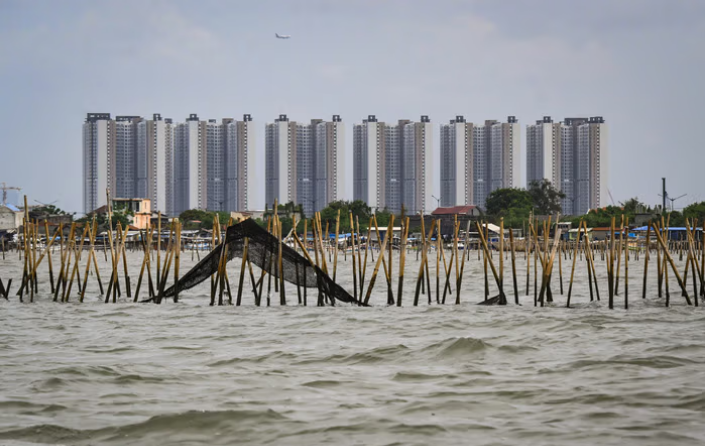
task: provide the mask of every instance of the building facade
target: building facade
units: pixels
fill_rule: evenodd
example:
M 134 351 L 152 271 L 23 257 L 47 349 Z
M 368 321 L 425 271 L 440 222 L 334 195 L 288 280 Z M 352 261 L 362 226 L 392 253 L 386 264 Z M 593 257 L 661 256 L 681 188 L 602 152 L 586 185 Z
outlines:
M 608 193 L 609 162 L 608 158 L 607 125 L 602 117 L 578 118 L 565 118 L 561 123 L 553 123 L 550 116 L 546 116 L 541 120 L 527 127 L 527 184 L 544 179 L 551 181 L 554 187 L 562 191 L 565 195 L 561 202 L 563 215 L 581 215 L 592 209 L 600 207 L 604 204 Z
M 113 120 L 108 113 L 92 113 L 87 115 L 83 128 L 83 165 L 84 185 L 83 190 L 84 212 L 88 213 L 106 204 L 106 189 L 110 190 L 111 198 L 150 199 L 152 210 L 174 215 L 193 208 L 218 211 L 233 211 L 246 210 L 250 204 L 250 192 L 256 189 L 251 183 L 257 176 L 248 174 L 254 167 L 254 130 L 251 115 L 244 115 L 242 122 L 227 118 L 218 123 L 214 120 L 201 121 L 196 114 L 191 114 L 185 122 L 176 124 L 170 119 L 163 119 L 160 114 L 154 114 L 150 120 L 137 116 L 118 116 Z
M 434 158 L 431 156 L 433 149 L 433 131 L 431 122 L 428 116 L 423 115 L 418 123 L 408 120 L 399 120 L 396 125 L 389 125 L 378 121 L 374 115 L 370 115 L 367 119 L 353 127 L 353 199 L 365 201 L 372 209 L 387 209 L 393 212 L 401 212 L 402 208 L 409 214 L 427 211 L 433 206 L 438 187 Z
M 135 197 L 143 197 L 150 200 L 152 210 L 168 213 L 173 207 L 173 193 L 171 189 L 172 174 L 171 170 L 173 150 L 173 123 L 171 119 L 163 119 L 160 114 L 153 114 L 152 119 L 139 122 L 137 126 L 137 156 Z
M 489 194 L 496 189 L 503 188 L 518 187 L 522 185 L 521 156 L 521 137 L 520 128 L 516 117 L 510 115 L 505 123 L 487 119 L 483 125 L 475 125 L 465 121 L 464 116 L 458 116 L 449 123 L 441 126 L 440 176 L 441 196 L 437 198 L 441 206 L 473 205 L 483 207 Z
M 174 130 L 173 179 L 174 185 L 173 208 L 168 215 L 177 215 L 189 209 L 207 209 L 207 151 L 206 122 L 200 120 L 196 114 L 190 114 L 185 122 L 176 124 Z
M 115 146 L 113 122 L 109 113 L 89 113 L 83 125 L 83 213 L 88 213 L 107 203 L 106 191 L 112 187 L 115 171 L 111 167 L 113 162 Z
M 467 122 L 463 116 L 457 116 L 447 124 L 442 124 L 440 130 L 440 177 L 441 181 L 440 206 L 450 207 L 473 204 L 474 198 L 474 127 L 472 123 Z
M 324 208 L 329 202 L 338 200 L 345 176 L 339 169 L 338 162 L 344 151 L 344 128 L 340 115 L 333 115 L 331 122 L 315 119 L 308 124 L 290 121 L 286 115 L 281 115 L 273 122 L 265 125 L 265 198 L 266 206 L 273 206 L 275 199 L 281 204 L 291 202 L 302 205 L 306 215 L 310 215 Z

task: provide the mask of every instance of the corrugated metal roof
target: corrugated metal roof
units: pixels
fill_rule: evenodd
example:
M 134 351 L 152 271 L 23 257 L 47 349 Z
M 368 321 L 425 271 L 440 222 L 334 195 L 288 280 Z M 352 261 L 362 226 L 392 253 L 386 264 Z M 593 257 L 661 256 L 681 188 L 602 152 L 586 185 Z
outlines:
M 9 209 L 14 212 L 22 212 L 17 207 L 11 204 L 3 204 L 5 205 L 0 205 L 1 206 L 3 206 Z

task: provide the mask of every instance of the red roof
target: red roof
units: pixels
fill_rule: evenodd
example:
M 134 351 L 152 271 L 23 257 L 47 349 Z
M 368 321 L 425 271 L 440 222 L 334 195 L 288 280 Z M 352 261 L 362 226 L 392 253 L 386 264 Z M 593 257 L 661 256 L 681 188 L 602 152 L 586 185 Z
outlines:
M 476 208 L 476 206 L 455 206 L 453 207 L 440 207 L 433 211 L 431 215 L 465 215 L 469 214 L 472 210 Z

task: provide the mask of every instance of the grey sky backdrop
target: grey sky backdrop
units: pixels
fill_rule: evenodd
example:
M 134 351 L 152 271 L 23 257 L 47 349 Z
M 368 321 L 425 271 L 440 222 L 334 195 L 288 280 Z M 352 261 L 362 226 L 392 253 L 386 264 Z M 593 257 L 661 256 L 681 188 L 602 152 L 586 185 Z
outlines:
M 636 196 L 650 204 L 660 203 L 660 178 L 666 176 L 672 196 L 688 193 L 675 207 L 705 199 L 705 124 L 703 120 L 705 57 L 705 0 L 594 0 L 583 2 L 565 0 L 505 1 L 352 0 L 162 1 L 0 0 L 0 181 L 22 187 L 31 200 L 56 203 L 68 211 L 81 211 L 81 126 L 87 112 L 150 116 L 155 112 L 182 122 L 190 112 L 205 118 L 237 117 L 249 112 L 257 122 L 259 161 L 264 162 L 263 126 L 282 112 L 300 121 L 340 114 L 347 125 L 347 161 L 352 159 L 352 124 L 373 113 L 386 122 L 428 114 L 435 125 L 435 157 L 439 148 L 437 125 L 461 113 L 474 122 L 516 115 L 523 126 L 542 117 L 604 116 L 610 127 L 611 192 L 617 202 Z M 290 40 L 275 40 L 274 32 L 293 35 Z

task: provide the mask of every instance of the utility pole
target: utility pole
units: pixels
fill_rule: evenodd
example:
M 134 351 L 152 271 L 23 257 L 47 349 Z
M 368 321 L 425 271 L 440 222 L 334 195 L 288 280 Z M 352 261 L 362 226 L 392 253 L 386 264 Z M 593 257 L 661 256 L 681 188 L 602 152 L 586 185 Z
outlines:
M 666 179 L 664 176 L 662 179 L 662 213 L 666 212 L 666 202 L 667 198 L 666 185 Z

